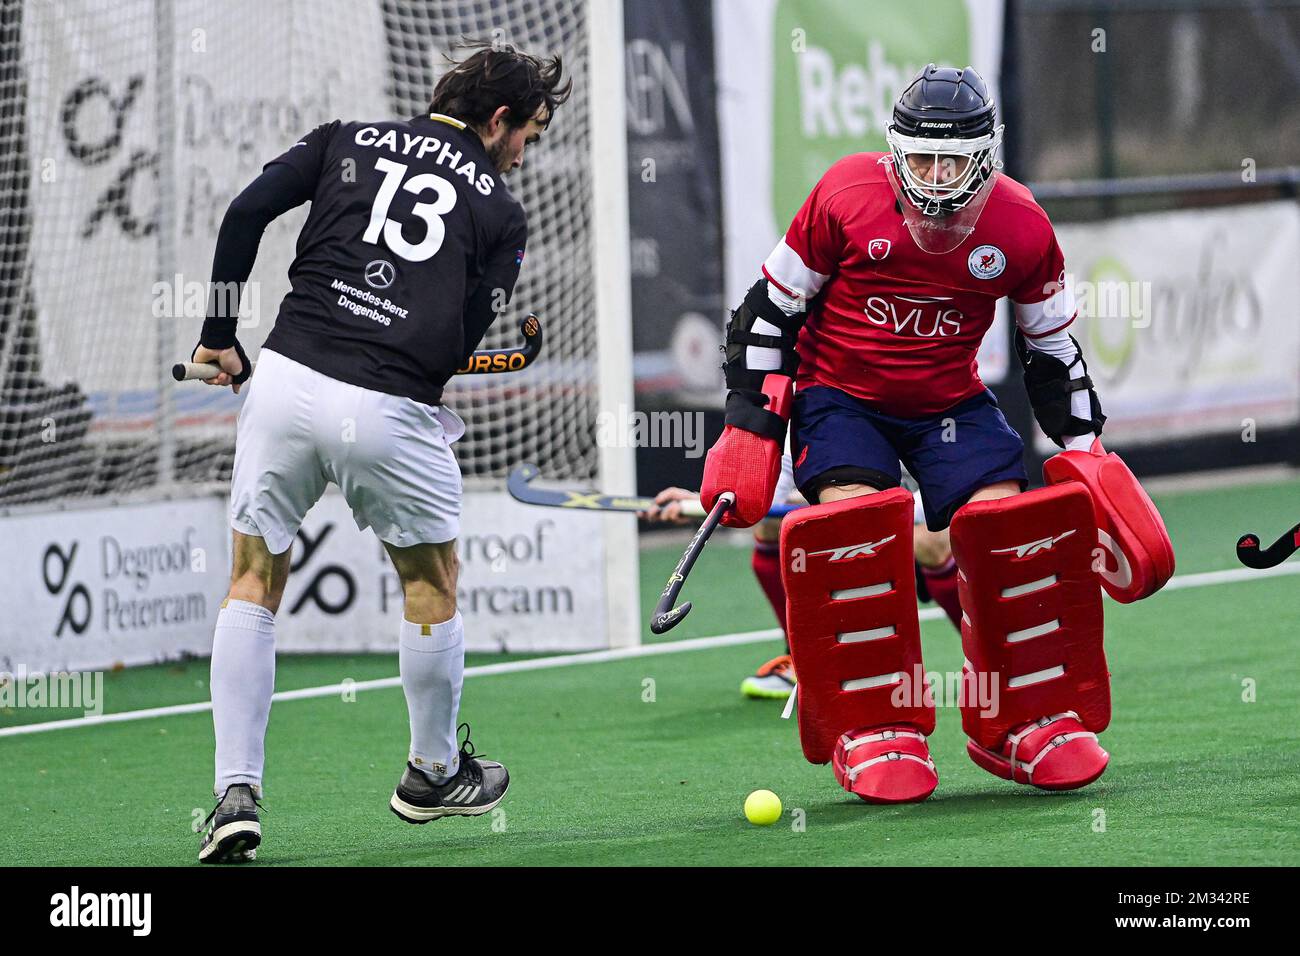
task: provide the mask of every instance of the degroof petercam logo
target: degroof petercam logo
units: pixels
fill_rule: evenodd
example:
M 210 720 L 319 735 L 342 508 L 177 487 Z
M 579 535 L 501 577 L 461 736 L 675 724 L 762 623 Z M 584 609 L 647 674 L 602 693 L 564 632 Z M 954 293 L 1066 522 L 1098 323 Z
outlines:
M 928 0 L 920 17 L 916 5 L 867 3 L 857 0 L 778 0 L 773 28 L 772 206 L 776 222 L 784 229 L 820 177 L 836 161 L 849 153 L 885 150 L 885 132 L 897 96 L 917 72 L 928 63 L 965 67 L 971 61 L 969 20 L 965 0 Z

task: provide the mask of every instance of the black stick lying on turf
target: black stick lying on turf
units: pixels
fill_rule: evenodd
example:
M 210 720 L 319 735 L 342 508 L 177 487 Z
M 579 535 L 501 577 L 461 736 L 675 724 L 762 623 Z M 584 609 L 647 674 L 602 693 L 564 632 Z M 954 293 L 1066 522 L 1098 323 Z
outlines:
M 662 634 L 674 627 L 691 611 L 692 603 L 688 601 L 678 607 L 674 606 L 687 577 L 707 541 L 726 511 L 735 504 L 735 495 L 725 491 L 717 500 L 703 523 L 697 531 L 671 575 L 655 608 L 651 621 L 651 631 L 656 634 Z
M 531 313 L 520 323 L 520 331 L 524 340 L 523 345 L 513 348 L 474 351 L 465 366 L 456 371 L 456 375 L 467 375 L 490 374 L 519 371 L 531 365 L 541 352 L 543 340 L 542 327 L 537 316 Z M 172 376 L 177 382 L 210 379 L 220 372 L 215 363 L 180 362 L 173 365 Z
M 1275 567 L 1300 548 L 1300 522 L 1262 552 L 1259 545 L 1259 536 L 1253 533 L 1248 533 L 1240 538 L 1236 545 L 1236 554 L 1239 561 L 1248 567 L 1260 570 Z
M 531 505 L 611 512 L 632 513 L 647 511 L 657 506 L 653 498 L 640 496 L 620 496 L 594 492 L 543 489 L 531 486 L 530 482 L 539 475 L 538 466 L 531 464 L 523 464 L 510 471 L 507 486 L 509 493 L 515 500 Z M 680 502 L 682 515 L 686 517 L 704 517 L 706 513 L 697 498 Z M 768 513 L 767 517 L 780 517 L 802 506 L 790 504 L 774 504 Z

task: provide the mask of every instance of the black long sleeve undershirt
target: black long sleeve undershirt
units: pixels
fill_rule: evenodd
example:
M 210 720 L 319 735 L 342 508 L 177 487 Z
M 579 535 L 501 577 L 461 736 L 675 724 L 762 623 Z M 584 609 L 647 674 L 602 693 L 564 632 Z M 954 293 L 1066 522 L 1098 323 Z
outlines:
M 255 261 L 261 237 L 272 220 L 312 198 L 312 193 L 298 172 L 286 163 L 272 163 L 242 192 L 233 200 L 224 217 L 218 235 L 212 269 L 212 282 L 207 314 L 200 337 L 201 345 L 212 350 L 232 347 L 236 339 L 239 299 Z M 231 290 L 231 294 L 221 294 L 221 290 Z
M 459 367 L 464 367 L 469 360 L 471 354 L 476 349 L 497 316 L 494 299 L 499 291 L 486 284 L 481 284 L 467 300 L 464 313 L 464 325 L 465 335 Z

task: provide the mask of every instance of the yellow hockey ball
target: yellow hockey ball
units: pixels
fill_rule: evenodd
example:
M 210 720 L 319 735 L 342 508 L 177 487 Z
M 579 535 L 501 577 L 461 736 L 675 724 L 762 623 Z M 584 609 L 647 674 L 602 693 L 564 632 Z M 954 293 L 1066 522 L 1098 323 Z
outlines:
M 771 825 L 779 820 L 782 814 L 782 804 L 780 798 L 772 791 L 764 789 L 752 792 L 746 799 L 744 805 L 744 812 L 747 819 L 753 824 L 763 826 Z

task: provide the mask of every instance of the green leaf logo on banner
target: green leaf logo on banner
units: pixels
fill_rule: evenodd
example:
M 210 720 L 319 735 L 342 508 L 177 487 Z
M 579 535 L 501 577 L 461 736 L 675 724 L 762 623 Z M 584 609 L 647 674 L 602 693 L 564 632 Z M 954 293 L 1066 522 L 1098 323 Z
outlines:
M 779 228 L 784 229 L 815 184 L 833 163 L 849 153 L 885 150 L 885 132 L 895 99 L 909 80 L 929 62 L 966 67 L 970 61 L 969 21 L 964 0 L 927 0 L 922 18 L 919 3 L 865 3 L 860 0 L 780 0 L 775 13 L 773 87 L 773 210 Z

